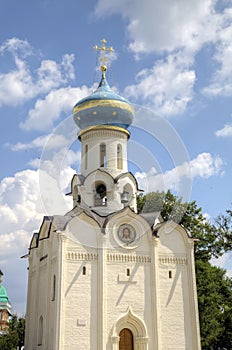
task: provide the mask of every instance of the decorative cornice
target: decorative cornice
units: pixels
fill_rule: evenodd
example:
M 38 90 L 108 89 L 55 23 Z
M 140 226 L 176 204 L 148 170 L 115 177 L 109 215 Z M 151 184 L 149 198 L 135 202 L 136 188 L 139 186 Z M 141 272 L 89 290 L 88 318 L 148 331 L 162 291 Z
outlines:
M 162 265 L 186 265 L 187 263 L 187 257 L 181 256 L 166 256 L 162 255 L 164 256 L 159 256 L 159 264 Z
M 149 256 L 145 256 L 139 255 L 141 256 L 136 255 L 122 254 L 118 254 L 108 253 L 107 256 L 107 261 L 110 262 L 122 262 L 120 263 L 127 262 L 144 263 L 150 263 L 151 261 L 151 257 Z
M 95 132 L 97 132 L 97 135 L 100 136 L 106 136 L 105 131 L 108 131 L 112 133 L 110 136 L 115 136 L 115 134 L 111 132 L 118 132 L 126 134 L 126 135 L 129 140 L 130 134 L 130 133 L 128 130 L 118 126 L 108 125 L 99 125 L 95 126 L 91 126 L 86 128 L 82 130 L 78 133 L 78 138 L 80 141 L 84 134 L 85 135 L 85 139 L 88 137 L 85 134 L 91 131 L 95 133 L 93 134 L 96 135 Z
M 89 261 L 93 260 L 97 260 L 98 258 L 98 254 L 92 253 L 75 252 L 69 252 L 66 254 L 66 258 L 67 260 L 84 261 L 89 260 Z

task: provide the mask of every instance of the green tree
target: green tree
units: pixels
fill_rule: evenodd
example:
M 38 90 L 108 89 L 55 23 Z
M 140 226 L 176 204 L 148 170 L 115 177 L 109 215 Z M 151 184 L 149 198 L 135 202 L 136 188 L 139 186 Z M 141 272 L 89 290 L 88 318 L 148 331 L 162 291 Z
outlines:
M 196 268 L 197 288 L 200 324 L 201 330 L 201 336 L 202 348 L 203 350 L 227 349 L 232 349 L 232 339 L 231 335 L 232 327 L 232 280 L 226 276 L 225 271 L 218 267 L 213 266 L 208 262 L 196 260 L 195 264 Z
M 18 318 L 18 316 L 17 315 L 13 315 L 9 323 L 9 327 L 8 332 L 0 336 L 0 349 L 3 350 L 14 350 L 18 349 L 20 350 L 24 344 L 25 324 L 25 319 L 23 318 Z
M 232 280 L 226 276 L 226 272 L 222 269 L 211 265 L 211 258 L 217 258 L 227 251 L 232 250 L 232 211 L 228 210 L 224 215 L 219 215 L 211 224 L 202 213 L 202 209 L 198 207 L 195 201 L 189 203 L 183 202 L 181 198 L 174 196 L 170 191 L 165 192 L 152 192 L 145 195 L 141 194 L 138 197 L 138 212 L 150 212 L 159 211 L 165 221 L 172 220 L 183 226 L 190 232 L 191 236 L 197 239 L 195 243 L 195 260 L 198 298 L 201 336 L 202 350 L 232 349 Z
M 217 258 L 227 251 L 232 249 L 232 237 L 231 232 L 232 216 L 232 212 L 228 211 L 226 215 L 222 215 L 217 217 L 214 224 L 210 224 L 202 213 L 202 209 L 198 207 L 196 201 L 193 201 L 189 203 L 183 202 L 181 198 L 173 195 L 169 189 L 167 192 L 152 192 L 145 195 L 141 194 L 137 197 L 138 201 L 138 212 L 146 212 L 159 211 L 164 221 L 171 220 L 185 227 L 190 233 L 192 237 L 198 239 L 195 244 L 195 258 L 207 261 L 214 257 Z

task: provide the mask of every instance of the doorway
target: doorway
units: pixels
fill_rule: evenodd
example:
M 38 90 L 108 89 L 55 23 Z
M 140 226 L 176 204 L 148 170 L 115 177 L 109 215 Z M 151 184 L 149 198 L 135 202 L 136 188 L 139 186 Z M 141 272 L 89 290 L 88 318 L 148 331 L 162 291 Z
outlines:
M 134 344 L 133 335 L 131 331 L 127 328 L 123 328 L 125 329 L 122 329 L 119 335 L 120 339 L 119 344 L 119 350 L 134 350 Z

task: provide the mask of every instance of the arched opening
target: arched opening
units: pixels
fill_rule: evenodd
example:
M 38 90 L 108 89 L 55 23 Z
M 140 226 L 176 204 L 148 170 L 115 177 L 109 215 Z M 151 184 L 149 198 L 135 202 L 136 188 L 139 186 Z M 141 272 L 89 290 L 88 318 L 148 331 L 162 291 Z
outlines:
M 85 148 L 84 156 L 85 170 L 86 170 L 88 166 L 88 146 L 86 143 Z
M 113 350 L 129 350 L 133 349 L 148 350 L 148 341 L 147 330 L 144 321 L 133 313 L 130 307 L 129 307 L 125 315 L 120 318 L 115 325 L 113 329 L 112 334 L 111 340 L 113 345 Z
M 96 184 L 96 190 L 94 204 L 96 206 L 106 206 L 107 204 L 107 199 L 106 194 L 107 196 L 106 190 L 106 186 L 102 183 L 98 184 Z
M 121 165 L 123 165 L 122 158 L 122 146 L 123 145 L 119 144 L 117 146 L 117 168 L 121 170 L 122 170 L 123 166 Z
M 101 143 L 100 146 L 100 167 L 106 167 L 106 147 L 105 143 Z
M 119 350 L 134 350 L 134 344 L 133 335 L 129 328 L 125 328 L 123 329 L 122 329 L 119 335 L 120 338 L 119 343 Z
M 38 335 L 38 346 L 41 346 L 43 342 L 43 316 L 41 315 L 39 319 Z
M 131 203 L 133 198 L 133 190 L 131 185 L 130 184 L 126 184 L 123 188 L 123 191 L 121 195 L 121 202 L 125 205 L 123 206 L 128 206 L 134 203 Z M 132 206 L 133 208 L 133 205 Z
M 52 292 L 52 301 L 55 301 L 56 293 L 56 275 L 53 275 L 53 279 Z

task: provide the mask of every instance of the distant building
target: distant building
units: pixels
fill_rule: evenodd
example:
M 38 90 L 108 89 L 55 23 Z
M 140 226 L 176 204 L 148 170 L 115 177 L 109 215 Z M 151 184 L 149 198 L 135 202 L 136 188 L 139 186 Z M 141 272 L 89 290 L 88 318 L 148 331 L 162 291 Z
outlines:
M 11 304 L 8 297 L 6 290 L 2 284 L 2 278 L 3 274 L 1 270 L 0 271 L 0 334 L 5 333 L 8 329 L 9 318 L 11 315 Z
M 128 171 L 127 158 L 127 143 L 130 137 L 129 126 L 132 122 L 134 114 L 133 106 L 122 97 L 115 94 L 110 88 L 106 79 L 106 67 L 102 64 L 102 78 L 96 91 L 76 104 L 73 110 L 74 120 L 80 129 L 78 138 L 82 144 L 81 173 L 74 175 L 71 184 L 71 195 L 73 199 L 73 207 L 71 211 L 62 216 L 58 215 L 44 217 L 39 233 L 33 234 L 28 253 L 29 266 L 25 350 L 39 349 L 44 350 L 200 350 L 199 326 L 194 261 L 194 240 L 183 227 L 172 222 L 164 222 L 158 213 L 137 214 L 136 194 L 140 192 L 135 176 Z M 102 51 L 107 50 L 104 40 Z

